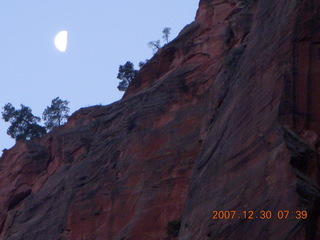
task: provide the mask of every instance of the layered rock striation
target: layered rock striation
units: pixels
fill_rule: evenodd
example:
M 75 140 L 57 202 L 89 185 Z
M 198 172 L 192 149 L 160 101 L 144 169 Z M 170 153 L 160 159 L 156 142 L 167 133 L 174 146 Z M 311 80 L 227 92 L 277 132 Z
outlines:
M 320 239 L 318 218 L 320 211 L 319 161 L 320 108 L 319 89 L 320 53 L 320 2 L 313 0 L 201 0 L 195 21 L 184 28 L 176 39 L 162 48 L 141 70 L 121 100 L 107 106 L 97 106 L 80 109 L 70 117 L 67 124 L 54 130 L 42 138 L 35 141 L 18 142 L 13 148 L 3 153 L 0 162 L 0 240 L 81 240 L 141 240 L 268 239 L 275 240 L 284 239 L 309 240 Z M 214 211 L 237 211 L 233 219 L 212 219 Z M 261 219 L 262 211 L 271 211 L 272 219 Z M 281 220 L 277 214 L 282 211 L 290 211 L 290 216 Z M 307 219 L 297 218 L 297 211 L 308 211 Z M 253 219 L 245 219 L 242 212 L 253 213 Z

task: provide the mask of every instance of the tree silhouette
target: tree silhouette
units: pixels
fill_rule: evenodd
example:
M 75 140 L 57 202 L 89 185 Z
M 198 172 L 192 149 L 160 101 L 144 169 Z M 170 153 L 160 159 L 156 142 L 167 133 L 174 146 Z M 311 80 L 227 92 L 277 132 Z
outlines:
M 155 40 L 157 41 L 150 41 L 148 44 L 149 47 L 152 48 L 154 54 L 162 47 L 160 43 L 160 40 Z
M 121 81 L 118 86 L 119 91 L 126 91 L 129 85 L 134 78 L 135 78 L 138 71 L 134 69 L 134 64 L 129 61 L 127 61 L 124 65 L 120 65 L 119 68 L 119 72 L 117 76 L 118 79 L 121 80 Z
M 61 100 L 58 96 L 56 98 L 52 100 L 51 105 L 46 108 L 43 113 L 43 117 L 42 117 L 45 122 L 45 125 L 48 131 L 52 130 L 52 128 L 59 126 L 60 126 L 65 123 L 68 116 L 69 110 L 70 110 L 68 106 L 69 102 L 65 100 Z
M 169 41 L 169 37 L 171 29 L 170 27 L 165 27 L 162 32 L 163 34 L 163 35 L 162 37 L 167 44 Z
M 160 41 L 161 40 L 158 40 L 154 41 L 150 41 L 148 44 L 148 46 L 152 49 L 154 54 L 159 50 L 162 48 Z M 165 27 L 162 32 L 163 34 L 163 36 L 162 37 L 165 43 L 164 45 L 168 43 L 169 41 L 169 37 L 171 29 L 170 27 Z
M 11 126 L 8 128 L 7 133 L 9 135 L 13 138 L 17 140 L 28 140 L 38 138 L 46 133 L 46 129 L 38 124 L 40 118 L 32 114 L 32 110 L 28 107 L 21 104 L 21 109 L 15 109 L 11 103 L 7 103 L 3 108 L 2 117 L 6 122 L 10 122 Z

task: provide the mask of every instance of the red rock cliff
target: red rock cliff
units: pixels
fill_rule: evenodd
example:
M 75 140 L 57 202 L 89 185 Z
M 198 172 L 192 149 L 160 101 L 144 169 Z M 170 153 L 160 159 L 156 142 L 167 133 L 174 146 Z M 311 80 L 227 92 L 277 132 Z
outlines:
M 320 45 L 320 2 L 313 0 L 201 0 L 195 21 L 183 29 L 177 38 L 160 50 L 142 69 L 122 100 L 107 106 L 99 106 L 81 109 L 70 118 L 68 123 L 35 142 L 21 142 L 3 154 L 0 163 L 0 240 L 54 240 L 58 239 L 73 240 L 126 240 L 170 239 L 193 240 L 216 239 L 289 239 L 320 239 L 318 221 L 320 210 L 319 168 L 320 101 L 319 97 Z M 237 211 L 234 219 L 212 220 L 213 210 L 222 211 Z M 169 223 L 182 220 L 178 238 L 167 229 Z M 308 219 L 297 219 L 297 211 L 308 211 Z M 290 211 L 287 219 L 278 219 L 278 211 Z M 263 211 L 269 211 L 273 214 L 271 219 L 261 219 Z M 244 219 L 243 211 L 253 211 L 253 219 Z

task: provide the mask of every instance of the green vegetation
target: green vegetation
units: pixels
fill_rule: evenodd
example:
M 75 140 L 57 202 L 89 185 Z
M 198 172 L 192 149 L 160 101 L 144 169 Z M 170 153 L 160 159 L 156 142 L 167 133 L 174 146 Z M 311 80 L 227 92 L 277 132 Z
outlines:
M 65 100 L 61 100 L 58 96 L 57 98 L 53 99 L 51 103 L 51 106 L 49 106 L 45 109 L 43 113 L 43 117 L 42 117 L 45 122 L 45 125 L 48 131 L 52 130 L 54 127 L 60 126 L 65 123 L 66 119 L 68 118 L 69 108 L 68 106 L 69 102 Z
M 28 140 L 40 137 L 46 133 L 46 129 L 38 124 L 41 119 L 37 117 L 32 114 L 32 110 L 28 107 L 21 104 L 21 109 L 15 109 L 11 103 L 7 103 L 3 108 L 2 117 L 6 122 L 10 122 L 11 124 L 7 131 L 8 135 L 17 140 Z
M 134 69 L 134 64 L 129 61 L 127 61 L 124 65 L 120 65 L 119 68 L 119 72 L 117 78 L 121 81 L 118 86 L 119 91 L 126 91 L 129 85 L 134 78 L 135 78 L 138 71 Z
M 6 133 L 11 137 L 17 140 L 31 140 L 40 137 L 47 133 L 46 129 L 49 131 L 53 128 L 59 126 L 64 123 L 68 116 L 69 109 L 67 106 L 69 102 L 61 99 L 58 97 L 53 99 L 50 107 L 48 106 L 43 113 L 43 118 L 46 127 L 44 127 L 38 124 L 41 120 L 41 118 L 33 115 L 31 108 L 26 106 L 22 104 L 20 109 L 15 109 L 11 103 L 7 103 L 3 108 L 2 117 L 5 122 L 9 122 L 11 124 Z
M 138 72 L 139 71 L 134 69 L 134 65 L 132 62 L 128 61 L 123 65 L 119 65 L 119 71 L 117 77 L 120 81 L 118 87 L 117 87 L 119 91 L 126 91 L 128 88 L 130 84 L 136 76 Z M 162 47 L 159 39 L 155 41 L 151 41 L 148 43 L 149 47 L 153 49 L 154 54 Z M 162 37 L 166 45 L 169 41 L 169 37 L 171 29 L 170 27 L 165 27 L 162 32 L 163 33 Z M 145 62 L 141 61 L 140 63 L 139 61 L 139 67 L 142 68 L 148 61 L 147 59 Z

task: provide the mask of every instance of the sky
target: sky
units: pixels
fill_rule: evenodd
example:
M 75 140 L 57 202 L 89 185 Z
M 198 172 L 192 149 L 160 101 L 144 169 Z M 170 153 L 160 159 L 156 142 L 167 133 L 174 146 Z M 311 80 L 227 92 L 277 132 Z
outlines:
M 181 29 L 194 20 L 198 6 L 199 0 L 97 0 L 93 1 L 83 0 L 30 0 L 26 1 L 16 0 L 0 0 L 0 101 L 1 113 L 3 106 L 7 103 L 12 103 L 15 108 L 19 109 L 21 104 L 30 107 L 34 115 L 41 117 L 44 110 L 54 98 L 59 97 L 63 100 L 68 100 L 71 113 L 82 107 L 86 107 L 99 104 L 106 105 L 121 99 L 123 92 L 119 92 L 117 88 L 119 81 L 116 77 L 120 66 L 127 61 L 132 61 L 137 69 L 139 62 L 152 57 L 153 52 L 148 46 L 148 42 L 156 40 L 162 40 L 162 30 L 166 27 L 171 27 L 170 41 L 176 37 Z M 16 141 L 5 133 L 10 124 L 0 118 L 0 156 L 2 149 L 12 147 Z M 62 30 L 68 31 L 68 46 L 66 52 L 59 52 L 54 45 L 55 35 Z

